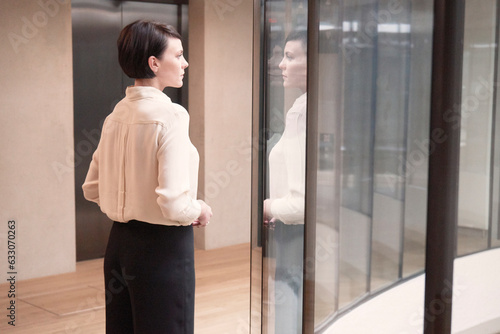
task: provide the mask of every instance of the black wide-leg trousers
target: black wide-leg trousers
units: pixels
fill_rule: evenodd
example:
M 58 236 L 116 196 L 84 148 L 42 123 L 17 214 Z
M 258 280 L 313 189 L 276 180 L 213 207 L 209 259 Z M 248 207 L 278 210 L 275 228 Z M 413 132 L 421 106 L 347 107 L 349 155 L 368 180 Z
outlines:
M 104 261 L 106 304 L 106 334 L 194 334 L 194 296 L 195 284 L 193 226 L 171 226 L 157 225 L 136 221 L 125 223 L 114 222 L 109 238 Z

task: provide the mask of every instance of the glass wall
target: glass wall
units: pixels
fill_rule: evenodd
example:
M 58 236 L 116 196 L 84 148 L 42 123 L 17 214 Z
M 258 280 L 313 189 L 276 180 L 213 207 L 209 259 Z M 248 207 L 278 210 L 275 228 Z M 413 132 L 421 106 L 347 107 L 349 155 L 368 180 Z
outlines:
M 424 269 L 427 155 L 429 114 L 432 26 L 432 0 L 412 4 L 408 1 L 373 0 L 356 3 L 324 0 L 320 2 L 319 65 L 317 169 L 316 209 L 315 317 L 318 328 L 332 316 L 367 295 Z M 301 323 L 292 321 L 302 317 L 304 217 L 307 100 L 306 85 L 307 41 L 307 1 L 264 1 L 262 47 L 265 54 L 261 135 L 263 147 L 261 182 L 263 196 L 261 229 L 263 258 L 262 267 L 262 333 L 301 333 Z
M 254 220 L 253 249 L 263 261 L 253 266 L 253 281 L 258 283 L 261 321 L 253 323 L 251 333 L 302 333 L 303 310 L 311 307 L 303 304 L 304 268 L 314 273 L 314 326 L 318 334 L 335 319 L 371 296 L 424 272 L 426 246 L 428 158 L 445 138 L 438 128 L 430 134 L 430 116 L 433 22 L 433 0 L 367 0 L 361 1 L 319 0 L 318 48 L 307 53 L 308 0 L 262 0 L 259 9 L 261 34 L 258 38 L 260 55 L 259 108 L 259 157 L 256 170 L 258 222 Z M 465 255 L 500 245 L 500 138 L 498 110 L 498 9 L 496 0 L 472 0 L 466 2 L 463 66 L 462 119 L 449 119 L 461 127 L 457 255 Z M 315 92 L 307 91 L 307 62 L 316 62 L 319 68 Z M 315 247 L 314 261 L 304 256 L 304 245 L 313 242 Z M 314 224 L 314 235 L 303 235 L 309 224 Z M 311 175 L 315 176 L 313 190 L 306 182 Z M 314 221 L 306 219 L 308 210 L 314 212 Z M 309 165 L 309 157 L 317 157 L 317 161 Z
M 316 324 L 318 328 L 333 315 L 347 309 L 360 299 L 424 269 L 427 186 L 427 168 L 430 96 L 432 29 L 432 1 L 399 1 L 397 5 L 392 1 L 373 1 L 360 2 L 321 1 L 319 64 L 318 151 L 320 155 L 317 176 L 316 265 L 315 308 Z M 330 159 L 321 153 L 330 144 Z M 331 160 L 327 168 L 322 159 Z
M 493 79 L 492 85 L 487 92 L 493 95 L 491 126 L 492 131 L 491 135 L 493 143 L 492 148 L 491 178 L 490 187 L 491 191 L 490 206 L 490 222 L 489 226 L 490 242 L 490 246 L 495 247 L 500 247 L 500 115 L 500 104 L 498 88 L 498 83 L 500 79 L 500 63 L 499 50 L 498 46 L 500 41 L 500 8 L 497 1 L 497 6 L 494 10 L 496 14 L 493 19 L 490 15 L 489 18 L 492 20 L 495 31 L 495 54 L 493 66 L 493 70 L 489 72 Z M 492 0 L 490 2 L 496 2 Z
M 463 255 L 483 250 L 488 248 L 490 216 L 490 188 L 492 172 L 491 167 L 493 142 L 492 137 L 493 123 L 494 77 L 496 42 L 496 7 L 497 1 L 493 0 L 482 1 L 472 0 L 466 2 L 465 31 L 464 40 L 461 138 L 460 165 L 458 241 L 458 255 Z

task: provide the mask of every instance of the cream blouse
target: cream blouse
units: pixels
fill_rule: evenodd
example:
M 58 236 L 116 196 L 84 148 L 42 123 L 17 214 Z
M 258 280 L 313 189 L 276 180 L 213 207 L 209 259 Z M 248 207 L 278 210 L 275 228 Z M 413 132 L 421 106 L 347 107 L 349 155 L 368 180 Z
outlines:
M 270 210 L 273 217 L 280 220 L 286 224 L 304 224 L 305 190 L 305 171 L 306 163 L 305 159 L 306 155 L 305 151 L 306 147 L 306 94 L 302 94 L 294 103 L 286 115 L 284 132 L 278 142 L 272 149 L 269 156 L 269 187 L 271 204 Z
M 86 199 L 97 203 L 101 209 L 112 221 L 126 222 L 133 219 L 159 225 L 190 225 L 201 213 L 201 205 L 196 201 L 198 176 L 199 156 L 189 137 L 189 115 L 183 107 L 174 103 L 161 91 L 153 87 L 130 86 L 126 90 L 126 97 L 117 104 L 114 110 L 105 120 L 99 144 L 93 156 L 86 179 L 82 188 Z

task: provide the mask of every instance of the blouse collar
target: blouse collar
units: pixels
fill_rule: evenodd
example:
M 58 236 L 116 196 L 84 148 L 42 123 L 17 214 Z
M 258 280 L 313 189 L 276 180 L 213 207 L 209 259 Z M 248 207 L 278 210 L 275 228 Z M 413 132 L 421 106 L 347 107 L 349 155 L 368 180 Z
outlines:
M 130 99 L 135 100 L 140 99 L 161 98 L 168 102 L 171 102 L 171 99 L 164 93 L 156 88 L 149 86 L 128 86 L 126 89 L 126 96 Z

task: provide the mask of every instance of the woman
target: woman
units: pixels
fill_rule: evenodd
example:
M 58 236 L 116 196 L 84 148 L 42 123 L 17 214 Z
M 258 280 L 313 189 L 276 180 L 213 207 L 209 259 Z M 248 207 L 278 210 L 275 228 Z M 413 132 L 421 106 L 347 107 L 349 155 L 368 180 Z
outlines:
M 281 137 L 269 154 L 269 188 L 270 198 L 264 201 L 264 220 L 265 225 L 275 229 L 276 249 L 275 294 L 275 334 L 302 334 L 302 304 L 304 217 L 305 183 L 306 106 L 307 66 L 307 41 L 305 32 L 299 31 L 290 34 L 286 39 L 283 58 L 279 65 L 282 72 L 283 86 L 287 89 L 294 89 L 299 91 L 300 95 L 286 114 L 284 131 Z
M 174 103 L 162 92 L 165 87 L 181 87 L 187 63 L 183 56 L 181 37 L 173 27 L 147 21 L 136 21 L 123 28 L 118 40 L 119 63 L 125 74 L 135 79 L 134 86 L 127 87 L 125 98 L 119 102 L 104 122 L 100 141 L 91 163 L 83 188 L 85 198 L 98 204 L 103 212 L 114 221 L 110 234 L 104 261 L 106 296 L 106 332 L 120 334 L 162 334 L 193 333 L 194 313 L 194 260 L 193 225 L 206 227 L 212 215 L 211 208 L 204 202 L 196 199 L 199 156 L 188 135 L 189 115 L 183 107 Z

